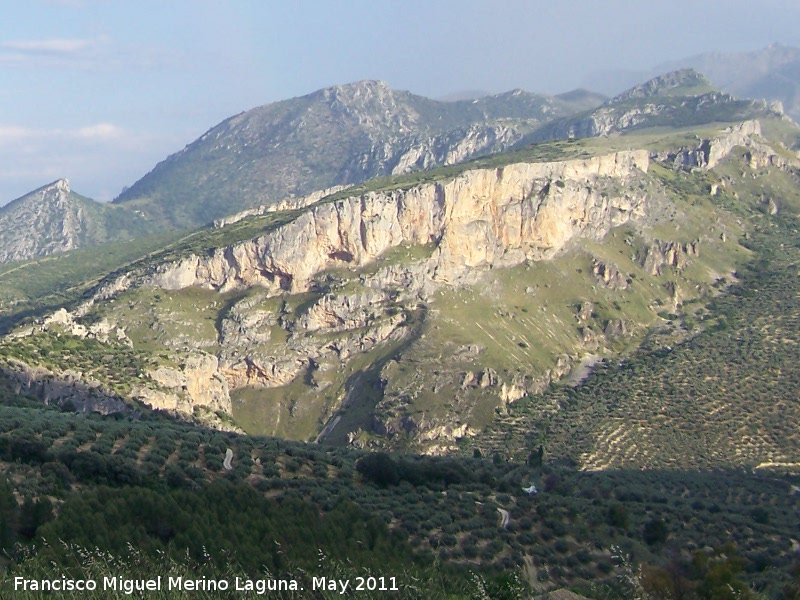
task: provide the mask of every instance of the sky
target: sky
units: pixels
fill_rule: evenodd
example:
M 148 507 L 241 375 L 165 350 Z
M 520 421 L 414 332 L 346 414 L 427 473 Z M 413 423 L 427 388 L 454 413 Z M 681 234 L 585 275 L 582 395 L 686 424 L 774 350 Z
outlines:
M 391 87 L 438 99 L 469 89 L 497 93 L 518 88 L 541 93 L 561 93 L 597 80 L 597 73 L 619 70 L 649 72 L 657 65 L 700 53 L 749 51 L 775 43 L 800 47 L 800 2 L 796 0 L 673 0 L 655 3 L 636 0 L 207 0 L 0 0 L 0 205 L 59 178 L 68 178 L 74 191 L 97 200 L 109 201 L 167 157 L 229 116 L 260 105 L 313 92 L 324 87 L 366 79 L 384 79 Z

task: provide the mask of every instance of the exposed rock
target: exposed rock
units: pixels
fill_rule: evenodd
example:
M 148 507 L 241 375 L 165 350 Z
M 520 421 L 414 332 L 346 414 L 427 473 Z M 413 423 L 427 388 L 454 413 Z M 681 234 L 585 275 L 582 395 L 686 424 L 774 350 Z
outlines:
M 477 377 L 473 371 L 467 371 L 464 375 L 461 385 L 461 389 L 465 389 L 469 387 L 477 387 L 478 385 Z
M 684 243 L 655 241 L 646 248 L 645 254 L 641 263 L 647 272 L 652 275 L 660 275 L 664 266 L 673 267 L 679 271 L 683 269 L 688 265 L 690 258 L 699 256 L 699 241 Z
M 774 200 L 770 198 L 765 201 L 768 213 L 773 216 L 778 214 L 778 207 Z
M 613 290 L 623 290 L 627 289 L 628 285 L 626 278 L 619 270 L 615 264 L 594 260 L 592 270 L 593 275 L 606 287 Z
M 346 189 L 347 186 L 342 185 L 338 185 L 297 198 L 288 198 L 276 203 L 267 204 L 252 208 L 214 220 L 212 224 L 214 228 L 221 228 L 238 222 L 246 218 L 263 215 L 268 213 L 302 209 L 318 202 L 324 198 Z
M 497 386 L 499 381 L 497 373 L 494 369 L 489 368 L 484 370 L 478 375 L 477 380 L 477 384 L 480 388 L 484 388 Z
M 594 312 L 594 304 L 589 301 L 583 301 L 578 308 L 576 318 L 580 321 L 584 322 L 589 320 L 593 318 Z
M 138 216 L 124 208 L 99 203 L 74 193 L 66 179 L 59 179 L 0 207 L 0 263 L 26 260 L 69 251 L 81 247 L 125 239 L 143 231 L 144 224 Z
M 619 338 L 628 335 L 628 329 L 626 323 L 620 319 L 610 319 L 604 329 L 604 333 L 607 338 Z
M 651 158 L 664 162 L 671 162 L 675 167 L 684 169 L 699 168 L 706 170 L 712 169 L 725 159 L 738 147 L 746 149 L 745 160 L 750 168 L 757 169 L 769 166 L 784 169 L 795 169 L 800 167 L 800 161 L 795 157 L 790 156 L 788 152 L 780 153 L 762 139 L 761 126 L 759 120 L 749 120 L 730 127 L 723 133 L 715 138 L 703 140 L 695 147 L 686 147 L 679 150 L 660 154 L 655 152 Z M 712 184 L 710 191 L 712 196 L 718 193 L 719 184 Z
M 140 390 L 141 398 L 154 408 L 178 411 L 191 414 L 195 406 L 231 413 L 231 407 L 227 381 L 218 371 L 218 357 L 204 353 L 195 353 L 188 356 L 184 364 L 177 368 L 162 366 L 152 370 L 147 374 L 159 385 L 175 392 L 171 395 L 167 394 L 156 397 Z M 153 405 L 152 402 L 164 402 L 165 404 Z
M 83 374 L 73 371 L 58 373 L 39 366 L 33 367 L 13 359 L 7 359 L 0 364 L 0 369 L 16 386 L 17 393 L 23 393 L 34 397 L 46 404 L 54 404 L 60 406 L 68 406 L 80 412 L 98 412 L 102 414 L 120 413 L 131 416 L 136 416 L 140 414 L 122 398 L 104 390 L 101 384 L 90 378 L 84 378 Z
M 315 273 L 344 265 L 359 267 L 371 262 L 388 249 L 403 244 L 438 244 L 428 266 L 435 282 L 454 283 L 475 267 L 509 266 L 554 255 L 572 238 L 582 234 L 600 239 L 612 227 L 644 215 L 646 196 L 635 189 L 609 194 L 633 183 L 649 164 L 646 151 L 632 151 L 572 161 L 510 165 L 500 169 L 467 171 L 450 182 L 425 184 L 406 190 L 367 194 L 313 207 L 295 220 L 262 237 L 217 250 L 207 257 L 194 256 L 159 267 L 150 277 L 150 284 L 170 290 L 196 285 L 225 291 L 259 285 L 275 294 L 283 290 L 297 292 L 308 290 Z
M 501 387 L 500 396 L 503 405 L 514 402 L 524 397 L 527 393 L 526 388 L 520 385 L 503 383 Z

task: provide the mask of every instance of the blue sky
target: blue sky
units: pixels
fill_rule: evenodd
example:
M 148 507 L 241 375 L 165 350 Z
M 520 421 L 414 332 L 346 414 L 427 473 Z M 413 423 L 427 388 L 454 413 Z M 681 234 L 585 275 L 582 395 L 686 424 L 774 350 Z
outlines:
M 109 200 L 165 158 L 226 117 L 259 105 L 308 93 L 322 87 L 364 79 L 383 79 L 393 87 L 436 98 L 467 89 L 495 93 L 517 88 L 554 94 L 580 86 L 595 72 L 615 69 L 648 71 L 660 63 L 708 51 L 754 50 L 774 42 L 800 47 L 800 3 L 796 0 L 723 0 L 651 2 L 636 0 L 341 0 L 337 1 L 191 0 L 0 0 L 0 205 L 60 177 L 69 178 L 75 191 L 100 200 Z

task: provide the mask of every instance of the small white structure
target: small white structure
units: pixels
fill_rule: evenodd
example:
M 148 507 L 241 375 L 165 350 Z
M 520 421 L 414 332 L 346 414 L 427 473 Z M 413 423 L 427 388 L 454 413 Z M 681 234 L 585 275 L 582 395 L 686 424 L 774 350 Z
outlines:
M 522 489 L 529 495 L 534 495 L 538 493 L 538 489 L 536 488 L 535 484 L 532 484 L 528 487 L 523 487 Z
M 225 457 L 223 464 L 223 468 L 228 471 L 232 471 L 232 466 L 231 462 L 233 457 L 233 451 L 227 447 Z

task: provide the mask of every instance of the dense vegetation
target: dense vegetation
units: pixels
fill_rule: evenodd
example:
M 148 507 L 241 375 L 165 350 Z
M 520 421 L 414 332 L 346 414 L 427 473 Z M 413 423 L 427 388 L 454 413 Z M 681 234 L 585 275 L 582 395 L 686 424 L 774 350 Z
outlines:
M 17 399 L 0 408 L 0 459 L 5 466 L 7 482 L 0 486 L 0 542 L 10 562 L 4 592 L 13 575 L 43 569 L 52 574 L 80 577 L 86 567 L 81 548 L 96 548 L 120 560 L 103 568 L 117 576 L 133 551 L 143 562 L 161 555 L 165 567 L 197 574 L 255 577 L 267 571 L 277 577 L 299 572 L 317 576 L 332 572 L 402 574 L 408 587 L 420 577 L 440 582 L 441 588 L 479 597 L 470 572 L 477 571 L 486 587 L 530 586 L 542 590 L 570 583 L 588 594 L 627 597 L 621 586 L 626 563 L 648 563 L 639 580 L 654 586 L 671 563 L 687 586 L 707 585 L 709 566 L 723 560 L 733 579 L 761 588 L 771 595 L 790 583 L 794 558 L 792 538 L 800 537 L 794 517 L 798 500 L 792 489 L 800 480 L 787 474 L 728 471 L 699 472 L 623 470 L 587 473 L 547 451 L 540 464 L 536 451 L 524 462 L 508 461 L 502 456 L 440 459 L 375 454 L 224 433 L 174 422 L 155 415 L 138 420 L 68 413 Z M 233 449 L 233 470 L 225 471 L 222 462 L 227 448 Z M 499 508 L 510 512 L 509 526 L 501 528 Z M 533 482 L 540 488 L 536 496 L 522 490 Z M 329 562 L 318 566 L 320 550 Z M 523 583 L 507 578 L 515 572 Z

